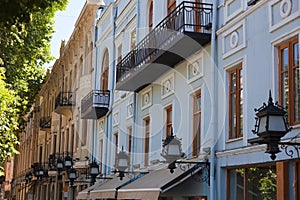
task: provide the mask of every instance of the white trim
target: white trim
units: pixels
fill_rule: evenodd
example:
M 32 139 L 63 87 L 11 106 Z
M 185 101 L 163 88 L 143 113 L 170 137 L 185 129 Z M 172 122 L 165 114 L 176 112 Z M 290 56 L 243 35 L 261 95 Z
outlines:
M 144 192 L 151 191 L 161 191 L 161 189 L 159 188 L 144 188 L 142 189 L 120 189 L 117 191 L 122 192 L 137 192 L 142 191 L 140 192 L 146 191 Z
M 222 58 L 224 59 L 242 49 L 246 47 L 246 33 L 245 20 L 242 20 L 226 31 L 222 34 Z M 235 32 L 240 28 L 242 28 L 242 43 L 234 48 L 226 52 L 225 51 L 225 37 L 229 36 L 230 37 L 229 35 Z M 237 42 L 238 44 L 238 41 Z
M 266 150 L 266 146 L 264 145 L 255 145 L 253 146 L 248 146 L 243 148 L 239 148 L 231 150 L 226 150 L 223 152 L 218 152 L 216 153 L 216 157 L 221 158 L 219 157 L 223 157 L 235 155 L 240 155 L 247 154 L 251 153 L 264 151 Z
M 113 119 L 113 127 L 115 127 L 120 124 L 120 110 L 115 110 L 117 111 L 113 112 L 113 117 L 112 115 Z M 116 116 L 117 118 L 117 119 L 115 118 Z M 117 121 L 114 120 L 116 119 Z
M 174 94 L 175 88 L 175 74 L 173 71 L 172 73 L 168 75 L 163 79 L 162 78 L 161 85 L 161 99 L 163 99 L 173 94 Z M 164 86 L 167 81 L 171 81 L 170 84 L 170 90 L 165 93 L 164 88 L 165 88 Z
M 133 117 L 133 112 L 134 114 L 133 110 L 134 112 L 134 106 L 132 102 L 129 102 L 126 107 L 126 114 L 127 112 L 126 118 L 127 120 Z M 132 108 L 132 112 L 130 115 L 128 112 L 129 106 L 132 106 L 131 110 Z
M 273 9 L 272 11 L 273 5 L 274 5 L 278 3 L 280 1 L 282 1 L 281 5 L 283 2 L 287 2 L 287 1 L 287 0 L 278 0 L 274 0 L 270 2 L 269 2 L 268 6 L 269 14 L 269 31 L 270 33 L 280 28 L 285 25 L 289 22 L 300 16 L 300 2 L 298 2 L 298 10 L 293 13 L 287 13 L 283 13 L 282 20 L 278 22 L 279 23 L 273 25 L 272 17 L 273 15 Z M 279 10 L 280 14 L 282 11 L 283 10 Z M 289 2 L 293 0 L 288 0 Z M 292 10 L 292 4 L 291 6 L 290 10 L 291 8 Z M 290 2 L 290 3 L 291 4 L 293 3 Z M 293 10 L 289 11 L 291 12 Z
M 246 59 L 246 55 L 245 55 L 239 58 L 224 66 L 224 70 L 227 71 L 234 67 L 235 67 L 239 64 L 242 63 L 243 68 L 245 63 L 244 62 Z
M 273 40 L 271 42 L 272 45 L 275 46 L 280 45 L 280 43 L 282 43 L 291 38 L 297 36 L 295 35 L 299 35 L 298 38 L 300 38 L 300 26 L 299 26 L 295 28 L 289 32 L 285 32 L 285 33 L 279 36 Z
M 270 0 L 261 0 L 254 6 L 253 6 L 249 9 L 240 15 L 240 16 L 233 19 L 227 24 L 218 30 L 216 31 L 217 35 L 219 35 L 223 33 L 229 29 L 236 24 L 243 20 L 251 14 L 260 8 L 266 3 Z
M 149 107 L 152 106 L 152 102 L 153 96 L 152 87 L 149 87 L 149 88 L 142 92 L 140 96 L 141 96 L 141 110 L 144 110 Z M 148 92 L 149 96 L 149 103 L 145 103 L 144 100 L 144 94 L 145 96 Z
M 203 73 L 204 65 L 204 58 L 202 50 L 198 55 L 197 57 L 193 58 L 187 62 L 187 68 L 186 66 L 187 70 L 187 83 L 189 84 L 201 78 L 202 76 L 203 78 L 204 71 Z M 199 64 L 199 68 L 198 70 L 199 74 L 192 77 L 189 76 L 190 72 L 190 65 L 194 65 L 197 61 Z
M 243 12 L 244 8 L 244 4 L 245 5 L 243 0 L 225 0 L 224 15 L 224 19 L 225 23 L 236 17 L 238 15 Z M 228 15 L 228 8 L 230 4 L 234 2 L 235 1 L 240 1 L 241 5 L 240 4 L 240 8 L 239 8 L 230 15 Z

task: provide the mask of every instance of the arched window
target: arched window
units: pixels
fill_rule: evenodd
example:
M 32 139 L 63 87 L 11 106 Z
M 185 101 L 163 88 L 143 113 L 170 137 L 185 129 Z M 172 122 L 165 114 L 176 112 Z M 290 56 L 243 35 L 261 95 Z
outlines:
M 108 90 L 108 77 L 109 61 L 109 57 L 108 50 L 106 49 L 103 55 L 102 65 L 101 82 L 101 90 Z
M 153 25 L 153 0 L 151 0 L 149 6 L 148 20 L 149 26 L 149 33 L 152 29 Z

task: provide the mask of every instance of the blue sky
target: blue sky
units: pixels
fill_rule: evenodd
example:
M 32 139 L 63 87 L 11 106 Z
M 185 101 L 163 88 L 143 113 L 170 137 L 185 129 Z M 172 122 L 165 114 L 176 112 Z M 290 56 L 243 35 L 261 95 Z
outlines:
M 59 58 L 59 52 L 61 41 L 61 40 L 65 40 L 68 41 L 74 29 L 74 26 L 79 15 L 83 7 L 86 0 L 69 0 L 69 3 L 66 9 L 67 10 L 57 12 L 55 18 L 55 31 L 56 31 L 53 35 L 53 37 L 51 43 L 51 53 L 55 58 Z M 50 67 L 52 66 L 54 62 L 49 63 L 51 64 L 46 64 L 46 67 Z

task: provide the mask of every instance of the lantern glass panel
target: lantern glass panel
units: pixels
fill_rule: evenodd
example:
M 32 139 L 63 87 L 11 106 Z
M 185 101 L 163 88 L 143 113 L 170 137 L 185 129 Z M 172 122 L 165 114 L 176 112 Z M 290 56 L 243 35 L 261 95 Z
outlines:
M 59 162 L 57 164 L 57 168 L 59 169 L 63 169 L 63 163 Z
M 65 167 L 71 167 L 72 166 L 72 162 L 70 160 L 66 160 L 65 163 Z
M 70 172 L 69 175 L 69 179 L 76 179 L 76 172 Z
M 284 118 L 282 116 L 274 115 L 270 115 L 269 118 L 269 130 L 272 131 L 278 131 L 282 132 L 286 131 L 286 127 Z
M 99 168 L 97 167 L 91 167 L 90 170 L 90 174 L 93 175 L 98 175 L 99 173 Z
M 264 117 L 260 117 L 259 126 L 258 133 L 261 133 L 266 131 L 267 121 L 267 116 L 262 116 Z
M 128 162 L 127 158 L 120 158 L 118 162 L 118 166 L 121 167 L 127 167 L 128 166 Z
M 181 152 L 180 154 L 180 146 L 178 144 L 174 144 L 170 143 L 168 146 L 168 150 L 167 154 L 170 155 L 180 156 Z

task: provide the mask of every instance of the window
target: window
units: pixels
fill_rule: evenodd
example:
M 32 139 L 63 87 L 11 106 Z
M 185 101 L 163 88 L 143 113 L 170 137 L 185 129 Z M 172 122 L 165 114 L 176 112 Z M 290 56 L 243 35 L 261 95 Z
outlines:
M 288 121 L 292 124 L 300 124 L 300 83 L 299 60 L 299 47 L 298 38 L 295 38 L 279 46 L 278 50 L 279 56 L 279 96 L 279 101 L 282 106 L 287 109 L 288 113 Z
M 71 127 L 70 140 L 70 151 L 71 155 L 75 152 L 74 149 L 75 149 L 74 146 L 74 136 L 75 138 L 74 133 L 74 123 Z
M 134 48 L 136 44 L 136 29 L 132 29 L 134 30 L 131 32 L 131 43 L 130 44 L 131 50 L 134 49 Z
M 248 200 L 271 199 L 277 199 L 276 194 L 277 188 L 277 184 L 276 165 L 268 166 L 253 167 L 245 168 L 227 169 L 227 200 Z
M 176 0 L 167 0 L 167 14 L 170 14 L 174 9 L 175 11 L 176 5 Z
M 117 131 L 114 135 L 115 150 L 115 164 L 117 163 L 116 160 L 117 161 L 118 147 L 118 133 Z
M 121 43 L 118 47 L 117 52 L 117 57 L 118 55 L 117 59 L 118 64 L 122 59 L 122 45 Z
M 170 106 L 165 109 L 166 111 L 166 137 L 171 136 L 171 132 L 173 131 L 172 128 L 172 106 Z
M 153 0 L 151 0 L 149 7 L 148 23 L 149 25 L 149 33 L 152 29 L 153 25 Z
M 195 29 L 195 32 L 201 32 L 201 23 L 203 20 L 203 16 L 201 10 L 202 8 L 203 10 L 202 5 L 199 4 L 202 3 L 202 0 L 195 0 L 196 5 L 194 6 L 196 7 L 195 10 L 195 23 L 196 25 L 194 29 Z
M 87 120 L 82 120 L 82 132 L 81 145 L 84 146 L 86 145 L 87 129 Z
M 150 130 L 150 117 L 148 117 L 144 119 L 145 131 L 144 147 L 144 166 L 148 166 L 149 160 L 149 146 Z
M 238 138 L 243 136 L 243 128 L 242 130 L 243 124 L 243 108 L 242 110 L 243 104 L 243 97 L 242 92 L 243 88 L 242 77 L 242 65 L 239 65 L 239 66 L 235 68 L 229 72 L 229 139 L 231 139 Z
M 129 159 L 130 161 L 130 157 L 132 152 L 131 153 L 132 149 L 132 127 L 130 127 L 132 126 L 128 127 L 128 151 Z
M 99 155 L 100 167 L 99 171 L 101 172 L 99 173 L 102 173 L 102 169 L 103 157 L 103 139 L 101 139 L 100 142 L 100 146 L 99 151 L 100 149 Z
M 108 50 L 106 49 L 103 56 L 102 66 L 101 83 L 101 90 L 104 90 L 102 91 L 108 90 L 108 77 L 109 61 L 109 57 Z
M 193 150 L 192 155 L 195 156 L 199 155 L 200 154 L 201 136 L 201 95 L 200 91 L 199 91 L 195 93 L 193 100 Z
M 52 154 L 53 154 L 57 153 L 56 149 L 57 143 L 57 136 L 55 133 L 53 136 L 53 147 Z

